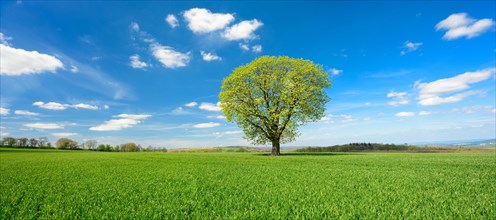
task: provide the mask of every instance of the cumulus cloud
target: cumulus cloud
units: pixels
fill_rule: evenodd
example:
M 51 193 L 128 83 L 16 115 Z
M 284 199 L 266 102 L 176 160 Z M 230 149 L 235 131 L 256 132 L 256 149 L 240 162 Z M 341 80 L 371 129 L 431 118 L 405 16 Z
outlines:
M 190 107 L 194 107 L 198 105 L 198 103 L 196 102 L 191 102 L 186 104 L 183 106 Z
M 2 43 L 0 46 L 0 50 L 2 53 L 0 57 L 0 62 L 1 66 L 0 71 L 0 75 L 5 75 L 16 76 L 26 74 L 34 74 L 46 72 L 55 72 L 58 68 L 63 68 L 63 64 L 60 60 L 53 56 L 41 53 L 37 51 L 28 51 L 23 49 L 13 48 L 9 46 Z
M 242 131 L 226 131 L 224 132 L 214 132 L 213 135 L 217 136 L 232 135 L 242 134 Z
M 143 114 L 121 114 L 113 117 L 119 118 L 117 119 L 111 119 L 113 120 L 106 121 L 102 124 L 98 125 L 99 126 L 90 127 L 89 130 L 96 131 L 116 131 L 121 130 L 125 128 L 129 128 L 134 126 L 135 125 L 140 123 L 144 120 L 150 117 L 151 117 L 151 115 Z
M 473 18 L 469 17 L 467 13 L 455 13 L 457 14 L 452 14 L 445 19 L 438 23 L 435 27 L 437 31 L 446 30 L 446 32 L 443 37 L 443 39 L 448 40 L 452 40 L 464 37 L 468 39 L 476 37 L 482 34 L 491 28 L 495 24 L 494 20 L 487 18 L 478 20 Z
M 221 126 L 220 125 L 219 123 L 209 122 L 207 123 L 201 123 L 193 125 L 194 128 L 209 128 Z
M 221 111 L 220 102 L 217 102 L 216 104 L 205 102 L 203 104 L 202 102 L 200 106 L 199 107 L 200 109 L 208 111 Z
M 138 23 L 134 22 L 132 22 L 130 26 L 131 30 L 137 32 L 139 32 L 140 31 L 140 27 Z
M 6 108 L 0 107 L 0 115 L 8 115 L 10 111 L 11 110 Z
M 228 13 L 222 14 L 224 13 L 212 13 L 210 10 L 202 8 L 193 8 L 184 12 L 183 15 L 188 24 L 188 28 L 195 33 L 199 34 L 200 33 L 206 33 L 214 31 L 223 29 L 230 23 L 234 20 L 234 16 Z
M 63 132 L 61 133 L 51 133 L 51 135 L 59 138 L 69 137 L 70 136 L 75 136 L 79 134 L 77 133 L 71 133 L 67 132 Z
M 479 94 L 481 93 L 477 91 L 472 91 L 460 92 L 471 87 L 469 85 L 489 79 L 496 72 L 496 68 L 488 68 L 486 69 L 480 70 L 473 72 L 467 72 L 450 78 L 446 78 L 434 81 L 429 83 L 425 83 L 419 82 L 415 83 L 415 87 L 419 90 L 418 103 L 425 106 L 432 105 L 437 105 L 445 103 L 453 103 L 461 101 L 465 98 L 472 95 Z
M 238 40 L 249 40 L 254 39 L 257 37 L 253 32 L 263 25 L 263 23 L 262 22 L 257 20 L 258 19 L 252 19 L 254 20 L 249 20 L 243 21 L 230 27 L 226 28 L 227 29 L 223 32 L 222 37 L 226 39 L 231 41 Z
M 157 43 L 154 43 L 150 45 L 151 52 L 152 50 L 152 55 L 167 68 L 174 69 L 174 68 L 183 67 L 187 66 L 190 60 L 190 53 L 183 53 L 173 50 L 173 48 L 167 46 L 163 46 Z
M 407 41 L 405 42 L 404 43 L 402 48 L 404 49 L 399 53 L 402 55 L 412 52 L 417 50 L 424 44 L 420 42 L 414 43 L 416 42 Z
M 407 96 L 408 94 L 405 92 L 389 92 L 387 95 L 388 98 L 392 98 L 392 101 L 388 102 L 389 105 L 394 106 L 404 105 L 409 104 L 410 101 Z
M 25 127 L 39 129 L 60 129 L 64 128 L 64 126 L 60 124 L 52 123 L 27 123 L 29 124 L 24 124 Z
M 24 110 L 17 110 L 13 113 L 17 115 L 32 116 L 37 116 L 40 114 L 38 113 L 32 112 Z
M 328 70 L 328 72 L 334 75 L 338 75 L 342 73 L 344 71 L 339 69 L 333 68 L 332 68 Z
M 415 112 L 398 112 L 400 113 L 396 113 L 395 116 L 398 117 L 411 117 L 415 116 Z
M 328 114 L 320 119 L 320 121 L 325 123 L 328 124 L 332 124 L 336 122 L 347 123 L 355 121 L 355 120 L 352 115 L 348 115 L 344 114 L 338 115 Z
M 199 51 L 201 52 L 201 57 L 202 55 L 203 60 L 209 62 L 209 61 L 220 60 L 218 61 L 222 60 L 222 58 L 212 53 L 208 53 L 203 51 Z
M 129 57 L 130 61 L 130 64 L 129 64 L 132 68 L 139 69 L 143 69 L 149 66 L 147 63 L 140 61 L 140 59 L 139 55 L 136 54 Z
M 169 14 L 165 19 L 166 22 L 173 28 L 178 27 L 179 25 L 178 19 L 177 19 L 175 15 L 171 14 Z
M 41 108 L 52 110 L 64 110 L 68 108 L 85 109 L 92 110 L 96 110 L 99 108 L 98 107 L 93 105 L 82 103 L 72 105 L 68 104 L 63 104 L 55 102 L 51 102 L 45 103 L 41 101 L 38 101 L 33 103 L 34 106 L 37 106 Z

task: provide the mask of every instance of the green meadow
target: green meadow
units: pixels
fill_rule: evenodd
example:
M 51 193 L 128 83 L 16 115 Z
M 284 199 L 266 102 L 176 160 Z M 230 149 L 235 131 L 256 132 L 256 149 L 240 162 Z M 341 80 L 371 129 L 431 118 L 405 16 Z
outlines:
M 161 219 L 165 218 L 222 219 L 323 219 L 454 219 L 494 219 L 496 215 L 496 153 L 464 153 L 287 153 L 279 157 L 268 156 L 263 153 L 216 152 L 212 153 L 160 152 L 127 153 L 0 148 L 1 177 L 0 182 L 0 219 Z

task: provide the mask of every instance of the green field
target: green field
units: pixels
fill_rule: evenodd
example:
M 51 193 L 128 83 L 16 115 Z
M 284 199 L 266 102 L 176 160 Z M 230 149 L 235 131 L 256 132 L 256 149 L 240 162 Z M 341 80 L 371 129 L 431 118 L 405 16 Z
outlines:
M 54 219 L 95 219 L 110 218 L 114 219 L 189 218 L 200 219 L 223 218 L 289 219 L 298 218 L 317 219 L 328 218 L 359 219 L 395 219 L 402 218 L 425 219 L 494 219 L 496 215 L 496 155 L 492 153 L 316 153 L 291 154 L 278 157 L 267 156 L 260 153 L 123 153 L 75 151 L 10 149 L 0 148 L 1 179 L 0 184 L 0 219 L 27 219 L 31 218 Z

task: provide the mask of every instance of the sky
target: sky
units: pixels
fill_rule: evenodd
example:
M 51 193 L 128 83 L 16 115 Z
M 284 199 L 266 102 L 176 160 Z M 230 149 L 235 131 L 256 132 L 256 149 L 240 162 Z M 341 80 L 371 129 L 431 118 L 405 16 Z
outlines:
M 48 137 L 52 143 L 63 136 L 81 142 L 92 139 L 99 143 L 112 145 L 133 142 L 146 146 L 174 148 L 243 145 L 251 145 L 236 124 L 227 122 L 219 107 L 218 96 L 222 82 L 234 69 L 264 55 L 303 58 L 323 66 L 330 76 L 332 87 L 325 90 L 331 99 L 321 120 L 302 126 L 297 140 L 282 146 L 324 146 L 354 142 L 409 143 L 496 138 L 496 45 L 496 1 L 288 1 L 207 1 L 108 1 L 104 2 L 82 1 L 0 1 L 0 133 L 1 137 Z

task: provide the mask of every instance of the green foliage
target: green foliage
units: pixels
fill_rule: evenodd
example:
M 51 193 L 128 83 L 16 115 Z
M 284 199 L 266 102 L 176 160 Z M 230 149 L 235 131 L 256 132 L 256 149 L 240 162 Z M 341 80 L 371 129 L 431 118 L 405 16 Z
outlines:
M 56 148 L 59 149 L 78 149 L 78 143 L 76 141 L 66 138 L 60 138 L 56 143 Z
M 243 129 L 246 139 L 251 141 L 255 144 L 263 144 L 270 143 L 275 144 L 292 142 L 298 134 L 298 126 L 318 120 L 325 114 L 325 104 L 330 100 L 323 89 L 330 87 L 330 81 L 328 73 L 320 66 L 308 60 L 290 58 L 286 57 L 262 56 L 248 64 L 237 68 L 228 77 L 224 79 L 219 97 L 222 110 L 228 121 L 237 123 L 239 127 Z
M 401 153 L 296 153 L 275 158 L 253 153 L 164 153 L 160 152 L 128 153 L 107 153 L 88 151 L 70 151 L 0 148 L 0 219 L 492 219 L 496 214 L 496 163 L 493 153 L 427 153 L 423 154 Z

